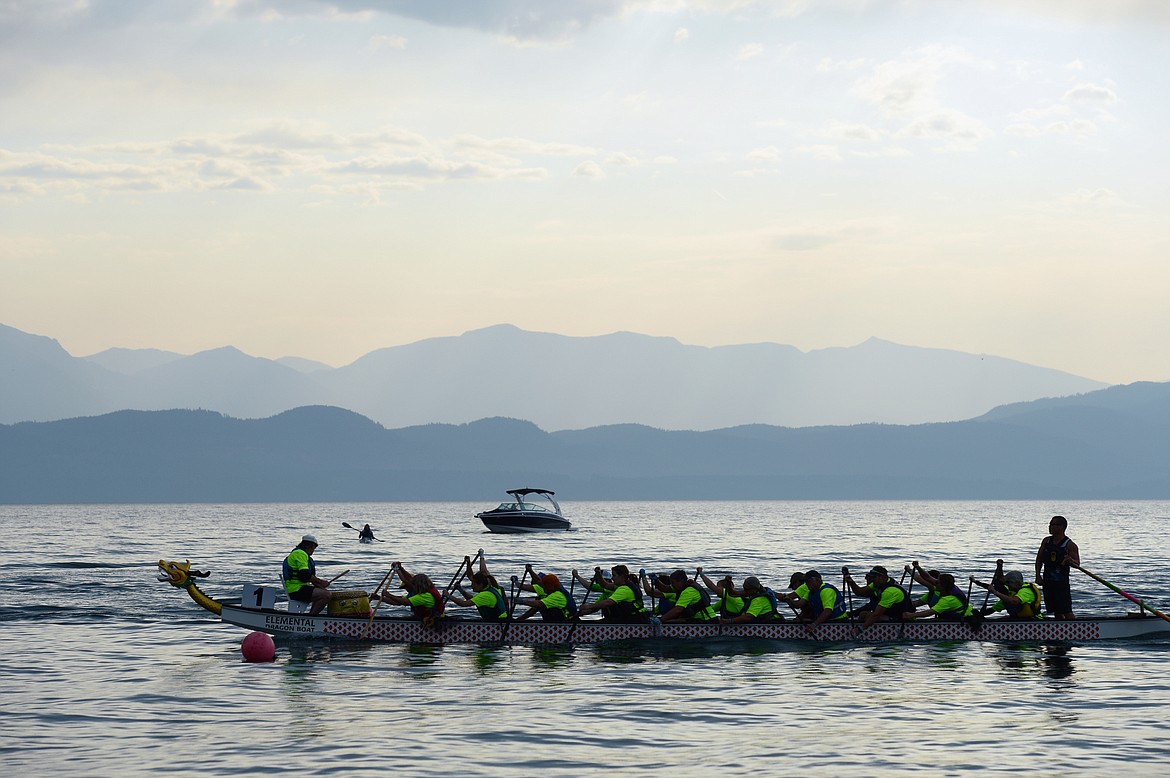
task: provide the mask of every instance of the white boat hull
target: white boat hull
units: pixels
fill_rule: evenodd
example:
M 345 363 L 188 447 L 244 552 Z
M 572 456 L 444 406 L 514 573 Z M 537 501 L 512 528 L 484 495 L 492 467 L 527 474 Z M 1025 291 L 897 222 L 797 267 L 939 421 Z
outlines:
M 919 643 L 974 640 L 1000 642 L 1082 642 L 1170 635 L 1170 622 L 1152 616 L 1091 619 L 1071 621 L 1021 621 L 988 619 L 977 633 L 961 622 L 878 623 L 859 633 L 856 624 L 823 624 L 814 639 L 804 625 L 791 622 L 729 625 L 705 624 L 615 624 L 586 620 L 577 623 L 555 624 L 536 621 L 514 622 L 508 625 L 477 620 L 446 619 L 438 629 L 427 627 L 417 620 L 386 617 L 374 618 L 299 614 L 282 611 L 251 609 L 225 604 L 220 615 L 223 622 L 273 635 L 362 640 L 376 642 L 428 644 L 492 644 L 531 645 L 592 644 L 620 641 L 668 640 L 753 639 L 806 642 Z

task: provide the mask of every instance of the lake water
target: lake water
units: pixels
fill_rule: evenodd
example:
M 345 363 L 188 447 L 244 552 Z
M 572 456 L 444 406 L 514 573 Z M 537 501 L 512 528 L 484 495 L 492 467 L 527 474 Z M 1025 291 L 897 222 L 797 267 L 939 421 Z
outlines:
M 318 535 L 317 565 L 326 578 L 348 568 L 343 588 L 373 588 L 395 559 L 445 585 L 463 557 L 483 547 L 492 570 L 502 581 L 528 563 L 560 573 L 620 562 L 657 571 L 702 565 L 709 574 L 755 575 L 781 589 L 791 571 L 816 566 L 837 584 L 842 564 L 861 572 L 878 563 L 896 572 L 911 559 L 966 577 L 990 577 L 997 557 L 1028 575 L 1051 514 L 1065 514 L 1087 569 L 1170 610 L 1170 571 L 1164 550 L 1170 530 L 1170 502 L 565 502 L 577 531 L 518 537 L 487 534 L 471 514 L 492 504 L 405 504 L 0 506 L 0 628 L 7 657 L 0 667 L 0 763 L 15 776 L 257 775 L 584 776 L 618 773 L 631 776 L 891 775 L 917 769 L 924 775 L 1113 775 L 1170 775 L 1170 640 L 1145 640 L 1062 646 L 967 643 L 930 645 L 799 645 L 715 643 L 640 650 L 594 647 L 566 649 L 435 647 L 279 641 L 275 664 L 242 663 L 243 630 L 220 624 L 180 591 L 154 580 L 158 559 L 185 560 L 214 574 L 201 587 L 214 596 L 238 596 L 241 584 L 278 582 L 280 562 L 305 531 Z M 1078 614 L 1121 614 L 1129 603 L 1075 571 L 1074 594 Z M 370 523 L 387 542 L 361 546 L 342 523 Z

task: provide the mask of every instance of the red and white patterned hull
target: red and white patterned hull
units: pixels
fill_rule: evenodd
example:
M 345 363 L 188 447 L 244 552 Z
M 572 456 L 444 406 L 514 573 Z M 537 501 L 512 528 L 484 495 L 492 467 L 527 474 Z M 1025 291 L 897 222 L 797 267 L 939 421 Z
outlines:
M 224 604 L 220 619 L 230 624 L 275 635 L 348 639 L 378 642 L 428 644 L 495 644 L 530 645 L 593 644 L 617 641 L 732 638 L 794 641 L 859 642 L 929 642 L 974 640 L 1004 642 L 1076 642 L 1170 635 L 1170 622 L 1152 616 L 1087 619 L 1072 621 L 985 621 L 978 633 L 962 622 L 924 622 L 875 624 L 859 634 L 854 624 L 822 624 L 814 640 L 803 625 L 790 622 L 730 625 L 698 624 L 612 624 L 588 620 L 573 624 L 551 624 L 538 621 L 515 622 L 509 625 L 473 620 L 448 619 L 437 629 L 427 627 L 417 620 L 383 617 L 376 619 L 287 613 L 283 611 L 247 609 Z

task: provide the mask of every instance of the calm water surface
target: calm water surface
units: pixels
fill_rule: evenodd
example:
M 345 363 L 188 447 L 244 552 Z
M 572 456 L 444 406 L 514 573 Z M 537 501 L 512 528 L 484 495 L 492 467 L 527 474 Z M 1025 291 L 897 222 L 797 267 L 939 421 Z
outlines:
M 566 649 L 442 647 L 279 641 L 276 663 L 255 666 L 241 662 L 243 630 L 219 624 L 176 589 L 153 580 L 159 558 L 185 560 L 213 574 L 203 587 L 214 596 L 237 596 L 242 583 L 276 583 L 281 560 L 305 531 L 318 534 L 317 565 L 327 577 L 348 568 L 344 588 L 373 588 L 395 559 L 445 585 L 464 555 L 483 547 L 494 573 L 503 580 L 529 562 L 560 573 L 621 562 L 654 570 L 702 565 L 709 574 L 755 575 L 779 588 L 792 570 L 817 566 L 833 581 L 843 564 L 860 571 L 878 562 L 896 571 L 913 559 L 957 574 L 989 577 L 997 557 L 1027 574 L 1051 514 L 1065 514 L 1087 569 L 1170 609 L 1170 572 L 1164 551 L 1170 520 L 1168 503 L 913 502 L 660 502 L 562 504 L 578 531 L 522 537 L 487 534 L 472 514 L 490 504 L 0 506 L 0 627 L 7 656 L 0 670 L 0 760 L 9 775 L 155 775 L 178 770 L 203 775 L 380 775 L 394 769 L 403 776 L 585 776 L 602 774 L 696 776 L 801 775 L 891 775 L 917 769 L 930 775 L 1095 774 L 1170 775 L 1170 640 L 1059 646 L 978 643 L 890 646 L 713 643 L 632 649 L 585 647 Z M 1121 614 L 1128 603 L 1087 577 L 1077 577 L 1073 590 L 1079 614 Z M 388 542 L 363 547 L 340 522 L 370 523 Z

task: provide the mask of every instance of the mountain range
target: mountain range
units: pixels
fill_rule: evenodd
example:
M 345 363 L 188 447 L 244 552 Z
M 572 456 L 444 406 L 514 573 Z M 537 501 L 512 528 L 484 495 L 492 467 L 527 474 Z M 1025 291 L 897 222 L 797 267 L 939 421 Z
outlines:
M 791 346 L 769 343 L 708 347 L 685 345 L 674 339 L 623 332 L 594 337 L 576 337 L 524 331 L 508 324 L 376 350 L 338 369 L 304 358 L 263 359 L 227 347 L 186 355 L 154 349 L 112 349 L 85 357 L 73 357 L 54 340 L 0 325 L 0 423 L 57 420 L 127 410 L 203 409 L 242 419 L 262 419 L 302 406 L 325 405 L 349 409 L 391 429 L 429 423 L 461 424 L 492 417 L 522 418 L 545 430 L 567 430 L 617 424 L 640 424 L 665 430 L 712 430 L 751 424 L 797 427 L 867 423 L 912 424 L 970 419 L 1003 404 L 1089 392 L 1106 387 L 1102 382 L 998 357 L 901 345 L 874 338 L 852 347 L 803 352 Z
M 209 411 L 123 411 L 96 417 L 0 426 L 0 503 L 474 500 L 496 501 L 507 487 L 550 487 L 564 499 L 1170 499 L 1170 383 L 1137 383 L 1064 398 L 1006 405 L 969 421 L 917 425 L 864 425 L 798 428 L 750 425 L 701 432 L 663 430 L 640 425 L 615 425 L 549 433 L 526 421 L 494 418 L 459 425 L 431 424 L 390 430 L 349 410 L 319 406 L 298 408 L 267 419 L 240 420 Z

